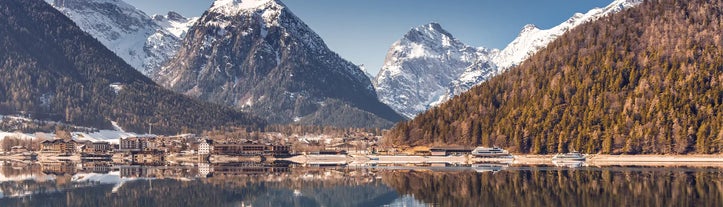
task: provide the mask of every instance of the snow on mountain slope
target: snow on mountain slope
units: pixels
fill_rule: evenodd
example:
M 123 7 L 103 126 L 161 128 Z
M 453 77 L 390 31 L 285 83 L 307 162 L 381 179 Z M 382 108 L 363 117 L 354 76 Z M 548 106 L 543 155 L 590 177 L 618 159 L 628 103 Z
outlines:
M 114 130 L 98 130 L 94 128 L 90 128 L 70 125 L 49 121 L 43 121 L 30 119 L 18 116 L 14 116 L 0 115 L 0 124 L 11 126 L 18 126 L 14 128 L 21 126 L 30 126 L 34 124 L 40 123 L 52 125 L 62 125 L 70 129 L 75 129 L 80 130 L 70 132 L 73 139 L 78 140 L 83 140 L 96 142 L 99 141 L 105 141 L 111 143 L 119 143 L 119 138 L 137 137 L 141 136 L 146 137 L 154 137 L 157 135 L 149 134 L 143 134 L 128 132 L 125 131 L 117 125 L 117 123 L 113 122 Z M 12 132 L 0 130 L 0 140 L 10 137 L 22 139 L 53 139 L 57 138 L 55 134 L 51 133 L 38 132 L 32 133 Z
M 596 20 L 609 14 L 618 12 L 624 9 L 632 7 L 642 2 L 642 0 L 616 0 L 604 8 L 595 8 L 584 14 L 580 13 L 576 13 L 566 21 L 552 28 L 544 30 L 538 28 L 534 25 L 530 24 L 526 25 L 515 40 L 510 43 L 500 54 L 494 57 L 494 61 L 499 67 L 505 69 L 517 65 L 547 45 L 566 32 L 584 23 Z
M 93 142 L 103 141 L 115 144 L 119 144 L 120 138 L 137 137 L 154 137 L 157 135 L 147 134 L 140 134 L 128 132 L 119 131 L 115 130 L 100 130 L 93 132 L 70 132 L 74 140 L 92 141 Z M 34 133 L 32 134 L 16 132 L 10 132 L 0 131 L 0 141 L 7 137 L 11 137 L 23 139 L 34 139 L 38 138 L 45 139 L 53 139 L 57 138 L 55 134 L 47 133 Z
M 488 60 L 482 60 L 474 63 L 465 69 L 465 71 L 455 80 L 451 82 L 448 86 L 446 94 L 440 97 L 437 101 L 432 104 L 434 106 L 438 105 L 470 89 L 475 85 L 484 81 L 502 72 L 494 63 Z
M 172 12 L 168 12 L 166 16 L 160 15 L 153 15 L 152 18 L 155 23 L 163 28 L 172 34 L 180 39 L 183 39 L 190 27 L 198 21 L 198 17 L 187 18 L 175 12 L 171 11 Z
M 188 28 L 187 24 L 193 21 L 175 14 L 164 20 L 155 21 L 138 9 L 120 0 L 55 0 L 53 6 L 72 20 L 86 32 L 90 34 L 133 67 L 148 77 L 177 52 L 181 38 Z
M 389 105 L 400 113 L 410 118 L 431 107 L 444 102 L 480 83 L 522 62 L 566 32 L 579 25 L 634 6 L 642 2 L 642 0 L 616 0 L 604 8 L 595 8 L 584 14 L 578 13 L 559 25 L 545 30 L 540 29 L 531 24 L 524 27 L 519 36 L 502 51 L 481 49 L 477 53 L 468 52 L 470 47 L 465 45 L 454 39 L 445 31 L 439 31 L 434 24 L 413 29 L 401 40 L 394 43 L 388 53 L 383 67 L 376 78 L 375 85 L 381 101 Z
M 584 14 L 576 13 L 566 21 L 550 29 L 542 30 L 531 24 L 526 25 L 522 30 L 517 38 L 512 42 L 503 50 L 492 58 L 494 64 L 482 63 L 477 63 L 468 67 L 462 75 L 450 84 L 446 95 L 437 102 L 441 103 L 459 94 L 468 90 L 472 87 L 522 62 L 566 32 L 584 23 L 596 20 L 609 14 L 618 12 L 624 9 L 632 7 L 642 2 L 642 0 L 616 0 L 604 8 L 595 8 Z
M 426 110 L 442 96 L 446 94 L 447 86 L 464 72 L 466 68 L 476 62 L 489 62 L 491 56 L 498 51 L 471 47 L 454 38 L 450 33 L 446 31 L 437 23 L 429 23 L 412 29 L 401 39 L 393 44 L 389 50 L 384 64 L 376 78 L 375 85 L 381 101 L 387 104 L 400 113 L 408 117 L 413 117 Z
M 390 108 L 379 101 L 371 81 L 358 66 L 344 59 L 328 48 L 322 38 L 318 35 L 285 5 L 277 0 L 215 0 L 209 9 L 189 30 L 177 55 L 162 68 L 154 78 L 156 82 L 174 91 L 203 100 L 234 107 L 264 117 L 271 123 L 291 123 L 313 125 L 329 125 L 343 127 L 390 127 L 394 122 L 404 119 Z

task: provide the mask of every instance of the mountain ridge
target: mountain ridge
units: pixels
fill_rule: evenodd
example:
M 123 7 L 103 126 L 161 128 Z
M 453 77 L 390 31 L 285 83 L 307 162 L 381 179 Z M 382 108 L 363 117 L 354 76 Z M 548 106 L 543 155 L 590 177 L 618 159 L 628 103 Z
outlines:
M 181 40 L 189 24 L 193 23 L 193 18 L 187 19 L 174 12 L 168 12 L 176 20 L 171 20 L 159 15 L 152 17 L 131 5 L 121 0 L 54 0 L 52 5 L 76 23 L 82 29 L 93 36 L 129 64 L 142 73 L 147 76 L 153 75 L 167 60 L 174 56 L 180 46 Z
M 467 45 L 455 38 L 438 24 L 433 22 L 413 28 L 391 46 L 387 54 L 384 65 L 375 78 L 375 87 L 382 101 L 407 117 L 412 117 L 428 108 L 446 92 L 447 85 L 463 72 L 466 67 L 477 61 L 488 61 L 496 51 L 491 51 L 484 48 L 475 48 Z
M 518 36 L 503 49 L 481 49 L 487 50 L 488 54 L 479 56 L 479 60 L 467 61 L 463 64 L 452 66 L 434 66 L 433 62 L 446 62 L 449 58 L 441 56 L 428 56 L 424 62 L 405 66 L 408 62 L 399 62 L 399 60 L 419 58 L 419 54 L 412 54 L 396 53 L 396 57 L 390 58 L 400 41 L 395 42 L 390 49 L 384 64 L 376 78 L 376 87 L 382 101 L 411 119 L 417 114 L 445 102 L 494 76 L 502 73 L 509 68 L 521 63 L 530 56 L 547 45 L 559 36 L 579 25 L 634 6 L 638 4 L 643 0 L 615 0 L 607 6 L 602 8 L 594 8 L 583 14 L 578 12 L 562 23 L 549 29 L 541 29 L 532 24 L 528 24 L 523 27 Z M 444 43 L 438 42 L 428 42 L 427 47 L 437 47 Z M 428 73 L 436 77 L 419 78 L 424 73 Z M 409 76 L 398 80 L 389 77 Z M 402 69 L 394 69 L 390 72 L 390 65 Z M 423 67 L 418 65 L 431 64 L 433 66 Z M 453 37 L 450 33 L 445 31 L 446 36 Z M 399 82 L 404 79 L 409 79 L 405 81 Z
M 185 130 L 196 131 L 218 127 L 240 127 L 259 128 L 265 125 L 264 121 L 249 115 L 215 105 L 193 100 L 164 89 L 133 68 L 94 38 L 82 30 L 70 19 L 42 0 L 9 0 L 0 2 L 0 44 L 0 79 L 0 114 L 30 114 L 32 118 L 56 121 L 102 129 L 112 129 L 112 122 L 116 122 L 125 129 L 133 131 L 146 131 L 148 124 L 154 124 L 154 131 L 161 133 L 177 133 Z
M 249 1 L 217 0 L 189 31 L 184 44 L 175 58 L 158 72 L 155 80 L 170 89 L 200 99 L 235 107 L 269 118 L 270 123 L 296 123 L 316 125 L 327 125 L 347 127 L 390 127 L 394 122 L 404 119 L 391 109 L 377 100 L 377 95 L 369 79 L 359 67 L 341 57 L 329 49 L 321 38 L 280 1 Z M 342 110 L 345 114 L 335 114 L 349 121 L 340 121 L 329 115 Z M 358 120 L 349 120 L 354 116 L 363 117 Z
M 655 154 L 720 153 L 723 149 L 723 111 L 723 73 L 723 53 L 721 29 L 722 3 L 699 0 L 686 1 L 647 1 L 633 8 L 578 26 L 554 41 L 522 64 L 477 86 L 453 99 L 418 116 L 412 121 L 400 123 L 385 136 L 390 145 L 432 145 L 499 146 L 518 153 L 544 154 L 569 152 L 575 150 L 587 153 L 620 154 Z

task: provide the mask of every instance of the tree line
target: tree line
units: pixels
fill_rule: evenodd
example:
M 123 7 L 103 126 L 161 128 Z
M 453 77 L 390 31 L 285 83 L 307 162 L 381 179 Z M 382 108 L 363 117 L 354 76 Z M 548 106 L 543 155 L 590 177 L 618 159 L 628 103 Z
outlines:
M 723 87 L 722 2 L 698 0 L 687 1 L 651 0 L 633 8 L 580 26 L 562 36 L 521 64 L 479 85 L 447 102 L 420 115 L 413 120 L 399 124 L 385 136 L 388 145 L 497 145 L 518 153 L 547 154 L 577 150 L 589 153 L 621 154 L 657 153 L 670 154 L 701 153 L 720 153 L 723 147 Z

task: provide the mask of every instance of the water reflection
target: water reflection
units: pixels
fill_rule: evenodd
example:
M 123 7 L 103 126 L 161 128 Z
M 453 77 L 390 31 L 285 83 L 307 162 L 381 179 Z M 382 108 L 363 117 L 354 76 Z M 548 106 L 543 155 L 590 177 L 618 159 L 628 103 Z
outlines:
M 585 161 L 575 161 L 557 160 L 553 160 L 552 162 L 555 166 L 559 167 L 576 168 L 582 167 L 585 165 Z
M 723 204 L 723 175 L 719 168 L 592 167 L 561 162 L 559 166 L 523 166 L 507 163 L 445 164 L 389 165 L 364 166 L 322 165 L 312 167 L 289 163 L 194 164 L 174 166 L 144 166 L 114 165 L 107 163 L 20 163 L 4 162 L 0 168 L 0 206 L 715 206 Z

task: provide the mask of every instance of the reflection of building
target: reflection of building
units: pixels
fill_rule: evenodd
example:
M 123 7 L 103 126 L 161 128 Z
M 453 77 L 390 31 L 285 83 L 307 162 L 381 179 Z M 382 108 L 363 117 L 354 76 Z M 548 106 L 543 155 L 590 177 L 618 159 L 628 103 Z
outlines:
M 26 148 L 23 146 L 14 146 L 12 147 L 11 148 L 11 152 L 14 153 L 19 153 L 28 152 L 27 148 Z
M 141 164 L 161 164 L 165 161 L 165 157 L 163 152 L 157 151 L 144 151 L 142 152 L 132 153 L 132 163 Z
M 60 175 L 69 174 L 75 174 L 76 172 L 76 168 L 74 163 L 68 162 L 43 162 L 45 163 L 41 163 L 41 168 L 43 172 L 43 173 L 48 174 Z
M 120 167 L 120 177 L 125 178 L 134 178 L 145 177 L 149 177 L 149 171 L 150 171 L 154 170 L 152 168 L 137 166 L 127 166 L 123 167 Z
M 41 143 L 41 152 L 58 153 L 64 153 L 68 154 L 76 152 L 76 141 L 72 140 L 54 139 L 56 140 L 46 140 Z
M 230 176 L 249 175 L 268 174 L 273 173 L 290 172 L 289 166 L 270 166 L 266 164 L 262 163 L 235 163 L 233 164 L 227 164 L 213 165 L 210 169 L 214 177 L 219 176 Z
M 207 163 L 199 163 L 198 165 L 199 177 L 209 177 L 214 170 L 212 166 L 211 168 L 211 165 Z
M 81 164 L 83 172 L 87 172 L 96 173 L 106 174 L 110 172 L 112 169 L 112 163 L 110 162 L 85 162 Z

